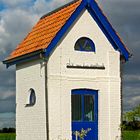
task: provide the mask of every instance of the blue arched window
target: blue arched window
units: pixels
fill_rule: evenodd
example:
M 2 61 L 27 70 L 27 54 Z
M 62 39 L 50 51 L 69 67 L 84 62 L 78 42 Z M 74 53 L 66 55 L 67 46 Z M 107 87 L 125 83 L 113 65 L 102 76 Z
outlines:
M 35 90 L 31 88 L 30 88 L 28 92 L 28 97 L 26 106 L 32 106 L 36 103 L 36 99 Z
M 86 37 L 83 37 L 81 38 L 76 41 L 74 49 L 77 51 L 84 51 L 91 52 L 95 52 L 95 46 L 94 42 L 90 39 Z

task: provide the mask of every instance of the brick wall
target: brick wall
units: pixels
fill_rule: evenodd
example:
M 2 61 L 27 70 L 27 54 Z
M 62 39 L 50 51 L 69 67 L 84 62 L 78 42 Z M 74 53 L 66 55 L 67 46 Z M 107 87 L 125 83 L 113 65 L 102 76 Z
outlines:
M 62 40 L 60 42 L 49 59 L 48 64 L 48 71 L 47 69 L 48 77 L 48 85 L 49 107 L 49 113 L 50 139 L 57 139 L 59 135 L 63 138 L 71 139 L 71 90 L 79 88 L 87 88 L 92 89 L 99 90 L 99 120 L 98 125 L 99 131 L 98 129 L 99 140 L 115 140 L 120 136 L 120 132 L 119 128 L 120 124 L 120 115 L 121 117 L 120 108 L 120 57 L 119 52 L 115 51 L 98 26 L 90 16 L 86 10 L 81 16 L 78 21 L 75 22 L 75 24 Z M 94 41 L 96 49 L 96 52 L 82 52 L 74 51 L 74 45 L 78 38 L 83 37 L 88 37 Z M 96 65 L 97 63 L 100 65 L 104 64 L 106 70 L 97 70 L 73 69 L 69 69 L 66 67 L 68 63 L 71 63 L 81 65 L 92 65 L 90 64 Z
M 35 61 L 22 64 L 17 66 L 16 69 L 16 104 L 17 102 L 16 111 L 16 131 L 17 129 L 16 136 L 17 134 L 16 140 L 46 140 L 46 117 L 45 98 L 45 84 L 44 67 L 42 64 L 41 60 L 37 60 L 39 61 Z M 33 106 L 28 106 L 27 108 L 26 104 L 29 97 L 28 92 L 28 91 L 31 87 L 32 88 L 35 90 L 36 96 L 36 104 Z

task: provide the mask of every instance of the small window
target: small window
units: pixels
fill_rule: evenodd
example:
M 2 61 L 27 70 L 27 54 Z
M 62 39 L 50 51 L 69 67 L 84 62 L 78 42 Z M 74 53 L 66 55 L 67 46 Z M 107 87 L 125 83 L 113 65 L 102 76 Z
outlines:
M 72 94 L 72 103 L 71 101 L 72 105 L 71 103 L 72 111 L 72 121 L 75 122 L 75 121 L 78 122 L 84 121 L 85 122 L 91 122 L 95 121 L 95 109 L 94 109 L 95 107 L 94 102 L 95 104 L 95 99 L 94 95 L 82 94 Z
M 94 96 L 90 95 L 84 95 L 84 120 L 87 121 L 94 121 Z
M 82 119 L 82 100 L 81 95 L 72 95 L 72 121 L 81 121 Z
M 76 43 L 74 48 L 75 48 L 76 51 L 84 51 L 91 52 L 95 52 L 95 46 L 94 42 L 90 39 L 86 37 L 81 37 L 83 38 L 78 39 Z
M 36 102 L 36 99 L 35 90 L 31 88 L 32 89 L 29 89 L 28 93 L 28 97 L 27 104 L 25 105 L 29 106 L 33 106 Z

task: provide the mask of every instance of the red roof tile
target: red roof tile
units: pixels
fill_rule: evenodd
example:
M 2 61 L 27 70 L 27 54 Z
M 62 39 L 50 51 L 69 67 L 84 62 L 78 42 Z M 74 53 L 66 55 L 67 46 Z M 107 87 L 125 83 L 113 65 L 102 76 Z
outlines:
M 33 28 L 32 30 L 27 36 L 17 47 L 10 55 L 7 60 L 9 60 L 26 54 L 31 53 L 38 50 L 42 49 L 47 48 L 49 44 L 50 44 L 52 40 L 67 21 L 79 5 L 80 5 L 81 1 L 82 0 L 78 0 L 56 11 L 41 18 L 38 22 Z

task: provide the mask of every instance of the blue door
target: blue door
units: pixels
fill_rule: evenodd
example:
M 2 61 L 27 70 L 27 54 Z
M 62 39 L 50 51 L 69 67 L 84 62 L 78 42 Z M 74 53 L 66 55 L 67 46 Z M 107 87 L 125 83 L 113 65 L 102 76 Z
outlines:
M 89 89 L 74 89 L 76 90 L 72 90 L 71 100 L 72 116 L 72 140 L 98 140 L 98 91 Z

